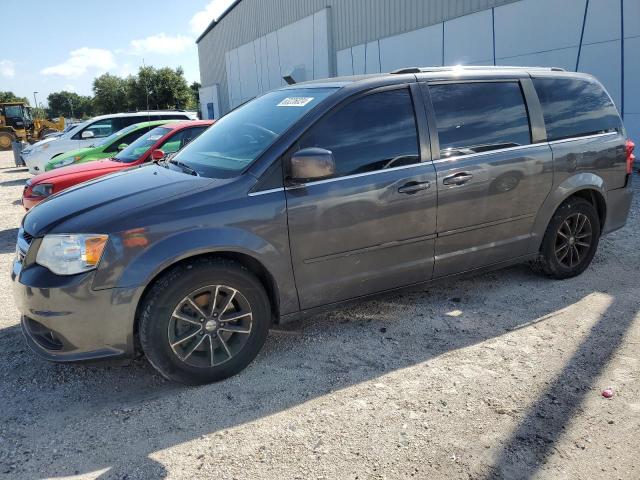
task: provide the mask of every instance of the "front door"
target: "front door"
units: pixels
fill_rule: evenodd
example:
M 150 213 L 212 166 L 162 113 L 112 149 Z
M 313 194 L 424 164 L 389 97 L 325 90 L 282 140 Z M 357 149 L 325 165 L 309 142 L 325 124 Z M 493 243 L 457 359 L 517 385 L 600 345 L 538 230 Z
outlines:
M 333 151 L 337 171 L 334 178 L 288 187 L 286 191 L 291 252 L 301 308 L 305 309 L 428 280 L 432 277 L 436 219 L 436 176 L 430 157 L 427 135 L 419 136 L 418 131 L 426 132 L 426 122 L 420 102 L 419 90 L 403 87 L 370 92 L 339 106 L 313 126 L 298 143 L 298 148 L 318 147 Z
M 520 81 L 509 81 L 446 83 L 431 85 L 429 89 L 435 115 L 440 149 L 440 159 L 434 161 L 437 174 L 438 204 L 438 218 L 434 276 L 438 277 L 471 270 L 528 254 L 534 218 L 551 189 L 553 178 L 552 154 L 547 143 L 532 144 L 529 119 Z

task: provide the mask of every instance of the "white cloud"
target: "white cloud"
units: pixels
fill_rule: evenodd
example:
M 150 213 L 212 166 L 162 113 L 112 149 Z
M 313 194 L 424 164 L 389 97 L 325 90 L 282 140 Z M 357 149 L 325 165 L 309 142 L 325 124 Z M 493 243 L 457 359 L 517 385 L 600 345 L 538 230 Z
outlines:
M 130 43 L 133 53 L 140 54 L 151 53 L 173 55 L 181 53 L 194 45 L 194 40 L 190 37 L 182 35 L 169 36 L 164 33 L 159 34 L 147 37 L 143 39 L 132 40 Z
M 197 35 L 202 34 L 207 27 L 208 27 L 212 20 L 217 19 L 233 2 L 233 0 L 211 0 L 204 9 L 195 14 L 190 21 L 190 27 L 192 32 Z
M 63 86 L 63 90 L 71 92 L 75 92 L 76 90 L 76 89 L 75 85 L 71 84 L 66 84 Z
M 45 68 L 40 72 L 45 75 L 57 75 L 65 77 L 74 78 L 81 76 L 90 69 L 94 69 L 98 72 L 105 72 L 117 66 L 112 52 L 105 49 L 101 49 L 84 47 L 70 52 L 69 58 L 63 63 Z
M 14 77 L 15 75 L 15 63 L 9 60 L 0 60 L 0 76 L 9 77 Z

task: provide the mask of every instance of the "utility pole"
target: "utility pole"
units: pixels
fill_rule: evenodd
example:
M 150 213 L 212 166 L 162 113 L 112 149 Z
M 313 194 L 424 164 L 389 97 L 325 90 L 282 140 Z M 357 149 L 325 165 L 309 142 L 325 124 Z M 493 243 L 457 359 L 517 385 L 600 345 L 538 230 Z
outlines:
M 68 102 L 70 106 L 71 112 L 71 121 L 75 120 L 74 119 L 74 116 L 73 105 L 72 101 L 69 97 Z
M 37 98 L 36 96 L 38 92 L 36 91 L 33 92 L 34 98 L 34 105 L 36 116 L 37 119 L 38 109 L 38 105 Z

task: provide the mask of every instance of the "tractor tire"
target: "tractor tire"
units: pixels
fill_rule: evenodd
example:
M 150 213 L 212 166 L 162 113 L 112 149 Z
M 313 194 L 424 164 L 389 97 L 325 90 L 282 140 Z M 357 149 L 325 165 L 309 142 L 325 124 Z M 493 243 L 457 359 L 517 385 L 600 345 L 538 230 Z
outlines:
M 6 132 L 0 132 L 0 151 L 12 150 L 12 142 L 15 141 L 15 137 L 13 134 Z

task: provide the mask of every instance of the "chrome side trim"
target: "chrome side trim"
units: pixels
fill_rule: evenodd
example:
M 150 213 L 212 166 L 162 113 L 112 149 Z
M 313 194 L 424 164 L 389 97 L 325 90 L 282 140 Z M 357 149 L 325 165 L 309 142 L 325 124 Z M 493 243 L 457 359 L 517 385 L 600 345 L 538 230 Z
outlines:
M 433 164 L 443 163 L 460 159 L 473 158 L 485 156 L 497 153 L 510 152 L 529 149 L 535 147 L 539 147 L 548 144 L 545 142 L 531 144 L 494 150 L 466 155 L 461 155 L 438 159 L 433 161 Z
M 618 135 L 622 135 L 618 132 L 608 132 L 604 133 L 590 135 L 575 137 L 564 139 L 556 140 L 548 142 L 549 145 L 559 144 L 577 141 L 604 137 Z
M 270 190 L 265 190 L 254 192 L 249 193 L 248 196 L 253 197 L 251 196 L 256 196 L 268 194 L 277 192 L 281 192 L 284 191 L 284 187 L 278 187 L 280 188 L 268 189 Z
M 310 182 L 286 188 L 286 190 L 293 190 L 307 186 L 328 183 L 373 175 L 402 170 L 420 167 L 431 166 L 433 162 L 429 161 L 421 161 L 423 162 L 386 169 L 349 175 Z

